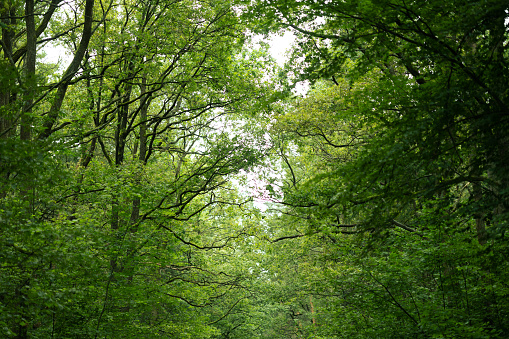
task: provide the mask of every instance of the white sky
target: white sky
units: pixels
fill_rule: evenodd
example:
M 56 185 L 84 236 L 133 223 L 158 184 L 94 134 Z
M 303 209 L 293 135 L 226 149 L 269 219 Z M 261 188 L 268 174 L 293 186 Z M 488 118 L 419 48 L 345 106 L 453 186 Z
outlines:
M 270 51 L 272 55 L 276 60 L 281 67 L 288 59 L 286 55 L 291 46 L 295 39 L 295 35 L 292 32 L 288 31 L 284 35 L 280 36 L 281 35 L 275 35 L 270 39 L 269 43 L 270 47 Z

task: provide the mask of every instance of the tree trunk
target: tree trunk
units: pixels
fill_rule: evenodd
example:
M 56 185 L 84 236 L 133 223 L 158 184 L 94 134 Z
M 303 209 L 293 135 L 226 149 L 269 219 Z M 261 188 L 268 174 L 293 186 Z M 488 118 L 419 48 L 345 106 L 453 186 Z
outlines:
M 79 69 L 84 56 L 89 44 L 92 34 L 93 10 L 94 4 L 94 0 L 86 0 L 85 6 L 84 21 L 82 36 L 80 43 L 71 63 L 66 70 L 57 89 L 57 92 L 54 99 L 46 120 L 43 123 L 43 128 L 37 139 L 46 139 L 53 133 L 52 129 L 58 118 L 61 107 L 67 90 L 71 80 Z
M 36 33 L 34 11 L 34 0 L 26 0 L 25 7 L 26 33 L 27 38 L 25 59 L 24 66 L 24 83 L 23 106 L 23 113 L 21 117 L 21 125 L 20 136 L 21 140 L 31 140 L 32 119 L 31 116 L 33 100 L 36 87 L 35 75 L 36 67 Z
M 0 92 L 0 137 L 6 139 L 10 137 L 13 133 L 12 129 L 13 121 L 9 106 L 10 102 L 11 92 L 9 87 L 10 83 L 8 82 L 3 84 L 3 88 Z M 2 41 L 3 63 L 2 68 L 7 67 L 7 70 L 13 70 L 14 66 L 12 57 L 13 51 L 13 40 L 15 32 L 5 27 L 2 27 Z M 16 23 L 16 12 L 14 6 L 4 8 L 0 8 L 0 20 L 6 24 L 14 26 Z M 1 69 L 8 77 L 12 75 L 10 71 L 6 72 L 6 69 Z

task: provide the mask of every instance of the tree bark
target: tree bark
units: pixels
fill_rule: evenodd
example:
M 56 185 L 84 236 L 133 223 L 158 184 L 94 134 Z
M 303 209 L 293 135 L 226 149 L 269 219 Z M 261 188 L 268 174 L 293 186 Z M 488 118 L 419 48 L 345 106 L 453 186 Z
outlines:
M 10 137 L 13 133 L 12 129 L 13 125 L 12 114 L 9 109 L 11 93 L 9 87 L 9 83 L 3 85 L 6 87 L 0 93 L 0 137 L 6 139 Z M 3 58 L 6 66 L 10 69 L 16 67 L 12 63 L 13 44 L 14 32 L 6 27 L 2 27 L 2 46 Z M 14 26 L 16 23 L 16 14 L 15 7 L 13 6 L 6 8 L 0 8 L 0 20 L 6 24 Z M 7 76 L 10 76 L 10 72 L 6 72 Z M 5 68 L 1 71 L 5 72 Z
M 24 87 L 23 104 L 23 113 L 21 117 L 21 125 L 20 136 L 21 140 L 31 140 L 32 119 L 31 116 L 33 100 L 36 86 L 35 78 L 36 64 L 36 33 L 34 11 L 34 0 L 26 0 L 25 7 L 26 33 L 27 40 L 26 47 L 26 51 L 24 67 Z

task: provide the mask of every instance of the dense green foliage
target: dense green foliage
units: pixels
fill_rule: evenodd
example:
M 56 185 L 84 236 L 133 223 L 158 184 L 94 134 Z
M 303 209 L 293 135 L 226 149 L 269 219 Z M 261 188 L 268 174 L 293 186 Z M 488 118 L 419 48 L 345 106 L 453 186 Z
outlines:
M 509 244 L 506 231 L 509 223 L 509 65 L 509 6 L 503 1 L 440 1 L 363 0 L 349 1 L 246 0 L 36 1 L 7 0 L 0 3 L 0 337 L 13 338 L 505 338 L 509 337 Z M 249 43 L 252 32 L 268 34 L 291 30 L 297 38 L 285 68 L 278 70 L 265 47 Z M 67 52 L 59 64 L 51 64 L 43 57 L 57 46 Z M 306 96 L 292 96 L 290 89 L 302 80 L 312 84 Z M 258 193 L 266 206 L 258 211 L 250 201 Z
M 291 296 L 287 305 L 304 319 L 295 328 L 294 337 L 338 338 L 504 338 L 508 336 L 508 248 L 507 238 L 509 189 L 508 116 L 508 5 L 502 1 L 327 1 L 266 1 L 250 2 L 248 17 L 258 23 L 260 30 L 292 29 L 298 39 L 289 68 L 294 80 L 310 80 L 314 85 L 306 98 L 297 99 L 276 118 L 271 130 L 286 173 L 285 177 L 272 183 L 273 199 L 281 204 L 272 224 L 274 239 L 295 242 L 290 249 L 279 248 L 276 262 L 289 267 L 278 281 Z M 295 258 L 294 248 L 300 248 L 300 254 Z M 312 297 L 315 314 L 310 310 Z
M 246 300 L 251 274 L 243 269 L 236 254 L 243 239 L 253 232 L 253 226 L 242 220 L 241 208 L 247 201 L 230 182 L 240 171 L 249 169 L 264 157 L 264 142 L 252 121 L 263 116 L 273 91 L 269 88 L 270 70 L 265 50 L 244 48 L 245 31 L 230 3 L 223 1 L 107 1 L 65 2 L 56 0 L 51 2 L 2 2 L 2 57 L 0 153 L 1 190 L 0 205 L 0 336 L 22 338 L 208 338 L 222 333 L 221 327 L 228 315 Z M 43 52 L 54 53 L 48 42 L 67 51 L 66 67 L 45 63 Z M 36 69 L 29 70 L 29 53 L 36 53 Z M 30 47 L 28 41 L 34 33 L 37 45 Z M 30 26 L 24 15 L 36 21 Z

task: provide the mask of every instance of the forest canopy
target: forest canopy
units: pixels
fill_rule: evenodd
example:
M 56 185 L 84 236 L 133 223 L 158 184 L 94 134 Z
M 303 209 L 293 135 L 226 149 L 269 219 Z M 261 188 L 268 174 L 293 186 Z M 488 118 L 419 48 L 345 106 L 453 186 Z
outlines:
M 509 247 L 507 231 L 509 217 L 509 69 L 509 6 L 503 1 L 414 1 L 392 0 L 333 1 L 261 0 L 143 0 L 139 1 L 93 0 L 72 1 L 4 0 L 0 5 L 0 336 L 8 338 L 503 338 L 509 337 Z M 251 37 L 265 37 L 290 31 L 296 38 L 286 65 L 280 67 L 270 55 L 267 44 Z M 67 63 L 54 64 L 45 58 L 54 45 L 65 51 Z M 307 94 L 297 95 L 291 91 L 303 81 L 310 84 Z

